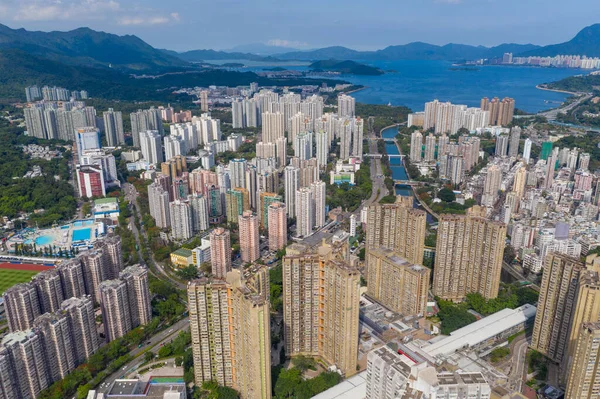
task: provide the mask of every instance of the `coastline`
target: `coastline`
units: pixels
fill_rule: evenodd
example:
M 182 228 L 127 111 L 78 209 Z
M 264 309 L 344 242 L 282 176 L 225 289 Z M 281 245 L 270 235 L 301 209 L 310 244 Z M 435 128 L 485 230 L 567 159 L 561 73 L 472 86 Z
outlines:
M 573 95 L 577 95 L 580 94 L 576 92 L 566 91 L 566 90 L 552 89 L 542 86 L 542 84 L 535 85 L 536 89 L 547 91 L 555 92 Z
M 356 89 L 346 92 L 343 93 L 348 94 L 349 94 L 357 92 L 368 88 L 368 86 L 363 86 L 363 87 Z

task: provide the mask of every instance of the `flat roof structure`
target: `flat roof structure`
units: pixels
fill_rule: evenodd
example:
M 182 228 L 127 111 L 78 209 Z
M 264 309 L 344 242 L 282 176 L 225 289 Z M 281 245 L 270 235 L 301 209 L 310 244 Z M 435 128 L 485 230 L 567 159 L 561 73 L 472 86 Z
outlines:
M 366 370 L 343 381 L 329 389 L 317 395 L 312 397 L 312 399 L 364 399 L 366 395 L 366 387 L 367 383 L 365 378 L 366 376 Z
M 530 304 L 526 304 L 516 309 L 504 309 L 462 328 L 455 331 L 445 338 L 439 339 L 430 345 L 422 347 L 422 350 L 429 355 L 435 357 L 439 355 L 449 355 L 461 349 L 475 346 L 482 342 L 494 337 L 507 330 L 524 323 L 535 317 L 536 313 L 536 307 Z

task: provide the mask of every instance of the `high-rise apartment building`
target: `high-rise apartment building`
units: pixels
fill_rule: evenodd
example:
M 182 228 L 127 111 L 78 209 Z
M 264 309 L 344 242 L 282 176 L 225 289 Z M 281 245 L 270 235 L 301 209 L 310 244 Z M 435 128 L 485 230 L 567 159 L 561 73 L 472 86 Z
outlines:
M 462 301 L 468 293 L 477 292 L 489 299 L 497 297 L 499 287 L 506 231 L 506 225 L 502 223 L 488 220 L 476 215 L 481 213 L 481 209 L 473 206 L 466 215 L 441 215 L 439 220 L 433 283 L 432 289 L 434 294 L 445 300 Z
M 483 193 L 481 202 L 482 206 L 493 207 L 496 202 L 497 201 L 502 180 L 502 172 L 500 168 L 496 165 L 492 165 L 488 168 L 485 180 Z
M 284 188 L 285 202 L 287 213 L 290 218 L 296 217 L 296 194 L 300 186 L 300 169 L 291 165 L 284 168 L 284 182 L 285 186 Z
M 203 112 L 208 112 L 209 110 L 209 99 L 208 101 L 209 95 L 209 91 L 207 90 L 203 90 L 200 92 L 201 110 Z
M 421 132 L 416 131 L 411 134 L 410 158 L 411 161 L 416 163 L 422 161 L 422 146 L 423 136 Z
M 584 264 L 578 260 L 562 254 L 550 253 L 546 257 L 533 333 L 531 347 L 542 353 L 555 362 L 562 362 L 567 349 L 571 326 L 571 316 L 577 306 L 576 301 L 577 297 L 578 283 L 581 273 L 584 269 Z
M 511 127 L 510 136 L 510 140 L 509 147 L 508 156 L 516 158 L 518 156 L 521 132 L 521 128 L 517 126 L 516 126 L 512 128 Z
M 424 245 L 426 230 L 426 219 L 427 215 L 424 211 L 413 208 L 413 197 L 398 196 L 395 204 L 377 204 L 369 206 L 367 213 L 367 226 L 366 249 L 373 249 L 383 247 L 395 250 L 399 256 L 414 264 L 423 264 Z
M 84 280 L 83 267 L 81 261 L 78 259 L 70 259 L 62 262 L 56 267 L 60 275 L 64 296 L 67 299 L 74 297 L 80 297 L 86 294 L 85 284 Z
M 61 311 L 67 314 L 71 331 L 73 335 L 73 340 L 76 344 L 74 348 L 76 364 L 81 364 L 94 353 L 95 353 L 99 346 L 99 336 L 96 328 L 94 306 L 92 298 L 86 295 L 77 298 L 73 297 L 66 300 L 61 304 Z
M 212 275 L 217 278 L 225 278 L 226 274 L 232 269 L 231 260 L 231 243 L 229 230 L 218 227 L 213 230 L 210 234 L 211 256 Z
M 131 312 L 129 300 L 128 288 L 126 282 L 119 279 L 102 281 L 99 286 L 101 309 L 106 338 L 109 342 L 114 340 L 123 336 L 133 328 L 131 320 Z
M 531 151 L 532 143 L 531 139 L 527 138 L 526 138 L 524 143 L 523 158 L 527 164 L 529 161 L 531 157 Z
M 326 213 L 326 186 L 325 182 L 319 180 L 314 182 L 310 186 L 314 202 L 315 227 L 317 228 L 321 227 L 325 225 L 327 216 Z
M 285 117 L 283 113 L 279 112 L 262 112 L 262 143 L 276 143 L 277 140 L 285 135 Z
M 338 97 L 338 115 L 341 117 L 355 117 L 355 99 L 348 95 L 344 94 L 340 94 Z
M 227 190 L 225 197 L 226 211 L 227 219 L 228 223 L 239 223 L 239 216 L 241 216 L 243 212 L 250 209 L 250 201 L 249 190 L 242 188 L 236 188 Z
M 156 182 L 148 185 L 148 197 L 149 201 L 150 215 L 154 218 L 156 226 L 160 228 L 169 228 L 171 225 L 171 220 L 169 204 L 170 196 L 168 189 Z
M 489 112 L 490 125 L 499 125 L 504 126 L 509 124 L 512 122 L 515 108 L 515 100 L 507 97 L 501 100 L 496 97 L 490 100 L 486 97 L 481 100 L 481 109 Z
M 313 192 L 309 187 L 304 187 L 297 190 L 295 199 L 296 213 L 296 235 L 299 237 L 306 237 L 312 234 L 315 226 L 315 204 Z
M 67 315 L 63 313 L 46 313 L 35 319 L 33 327 L 34 333 L 41 337 L 42 343 L 46 357 L 46 362 L 47 374 L 53 382 L 64 378 L 76 367 L 75 348 L 79 343 L 73 340 L 72 332 Z
M 437 137 L 432 134 L 430 134 L 426 136 L 425 144 L 425 148 L 424 161 L 426 162 L 430 162 L 430 163 L 435 161 L 436 145 L 436 138 Z
M 568 374 L 568 379 L 564 399 L 593 399 L 597 398 L 600 391 L 600 323 L 583 323 L 576 341 L 574 343 L 573 361 Z
M 411 264 L 392 250 L 383 248 L 369 249 L 367 253 L 367 261 L 368 267 L 366 276 L 369 295 L 388 308 L 405 316 L 424 315 L 426 310 L 431 270 L 421 265 Z
M 271 251 L 277 251 L 283 249 L 287 243 L 287 218 L 285 206 L 282 202 L 274 202 L 269 205 L 268 210 L 268 227 L 269 249 Z
M 17 284 L 5 291 L 3 295 L 4 306 L 8 323 L 9 331 L 13 332 L 18 331 L 23 331 L 31 328 L 34 319 L 39 316 L 41 312 L 38 292 L 35 287 L 29 284 Z
M 125 282 L 127 286 L 131 321 L 132 327 L 148 324 L 152 318 L 151 299 L 149 288 L 148 271 L 146 267 L 137 264 L 126 268 L 119 274 L 119 279 Z
M 48 387 L 51 381 L 51 376 L 48 375 L 46 359 L 43 346 L 42 338 L 31 330 L 13 332 L 7 335 L 2 339 L 0 347 L 0 382 L 4 398 L 37 398 L 42 390 Z
M 253 262 L 260 258 L 259 226 L 258 217 L 250 211 L 244 211 L 242 215 L 238 219 L 240 239 L 240 250 L 241 260 L 244 262 Z
M 57 311 L 60 307 L 61 304 L 64 299 L 61 278 L 59 273 L 56 269 L 52 269 L 40 273 L 34 276 L 32 279 L 31 285 L 37 290 L 38 298 L 40 303 L 41 313 L 51 313 Z
M 283 259 L 284 333 L 287 356 L 300 355 L 319 356 L 327 363 L 335 366 L 347 377 L 356 373 L 356 367 L 358 344 L 358 320 L 360 296 L 360 273 L 342 260 L 335 259 L 331 246 L 324 245 L 319 248 L 317 253 L 310 253 L 303 245 L 295 244 L 287 248 L 287 254 Z
M 164 131 L 161 110 L 153 108 L 146 110 L 139 110 L 136 112 L 130 114 L 132 136 L 134 148 L 135 147 L 141 148 L 140 133 L 149 131 L 157 131 L 161 136 Z
M 502 134 L 502 135 L 497 136 L 496 140 L 495 149 L 495 155 L 501 157 L 507 156 L 508 154 L 509 136 L 507 135 Z
M 147 130 L 139 132 L 139 139 L 141 151 L 144 159 L 150 163 L 154 165 L 159 164 L 164 161 L 162 141 L 162 137 L 158 130 Z
M 142 324 L 147 324 L 150 320 L 151 316 L 150 295 L 148 285 L 147 269 L 140 265 L 135 265 L 127 268 L 122 271 L 117 279 L 103 281 L 99 286 L 102 314 L 106 337 L 110 341 L 123 336 L 132 329 Z
M 254 285 L 243 282 L 239 271 L 228 272 L 227 280 L 202 278 L 188 283 L 188 297 L 194 366 L 195 382 L 199 385 L 206 381 L 216 381 L 219 385 L 231 387 L 238 390 L 242 399 L 267 399 L 271 398 L 270 351 L 270 326 L 269 303 L 262 294 L 256 290 Z
M 125 144 L 124 130 L 123 126 L 122 113 L 121 111 L 115 111 L 111 108 L 109 108 L 108 111 L 103 112 L 104 128 L 105 135 L 108 147 L 115 147 L 121 144 Z
M 171 231 L 172 237 L 176 240 L 184 241 L 189 239 L 193 236 L 192 219 L 191 208 L 190 204 L 186 201 L 175 200 L 169 204 L 169 209 L 171 224 Z

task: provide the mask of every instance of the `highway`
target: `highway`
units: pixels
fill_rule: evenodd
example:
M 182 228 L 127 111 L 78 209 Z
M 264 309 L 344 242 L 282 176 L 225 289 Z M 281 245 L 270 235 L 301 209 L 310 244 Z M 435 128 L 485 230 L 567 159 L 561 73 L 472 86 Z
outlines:
M 189 318 L 186 317 L 165 330 L 146 340 L 141 348 L 136 348 L 129 353 L 135 357 L 147 350 L 157 348 L 153 351 L 156 353 L 161 344 L 169 342 L 177 336 L 180 331 L 184 331 L 189 329 Z M 134 359 L 105 379 L 97 388 L 97 392 L 105 392 L 115 380 L 123 377 L 135 371 L 144 361 L 143 357 Z M 149 345 L 145 343 L 150 341 Z
M 557 117 L 558 113 L 566 113 L 571 110 L 577 106 L 581 103 L 591 98 L 592 94 L 584 94 L 579 97 L 576 101 L 565 106 L 562 106 L 558 108 L 539 113 L 537 115 L 545 117 L 550 121 L 555 120 Z

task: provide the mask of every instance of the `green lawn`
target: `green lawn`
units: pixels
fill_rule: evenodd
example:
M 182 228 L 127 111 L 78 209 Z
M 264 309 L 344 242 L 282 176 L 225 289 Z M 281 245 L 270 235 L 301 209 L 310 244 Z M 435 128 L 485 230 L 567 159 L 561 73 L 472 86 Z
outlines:
M 30 281 L 31 277 L 39 273 L 38 271 L 15 270 L 9 269 L 0 269 L 0 295 L 4 294 L 4 291 L 16 284 Z

